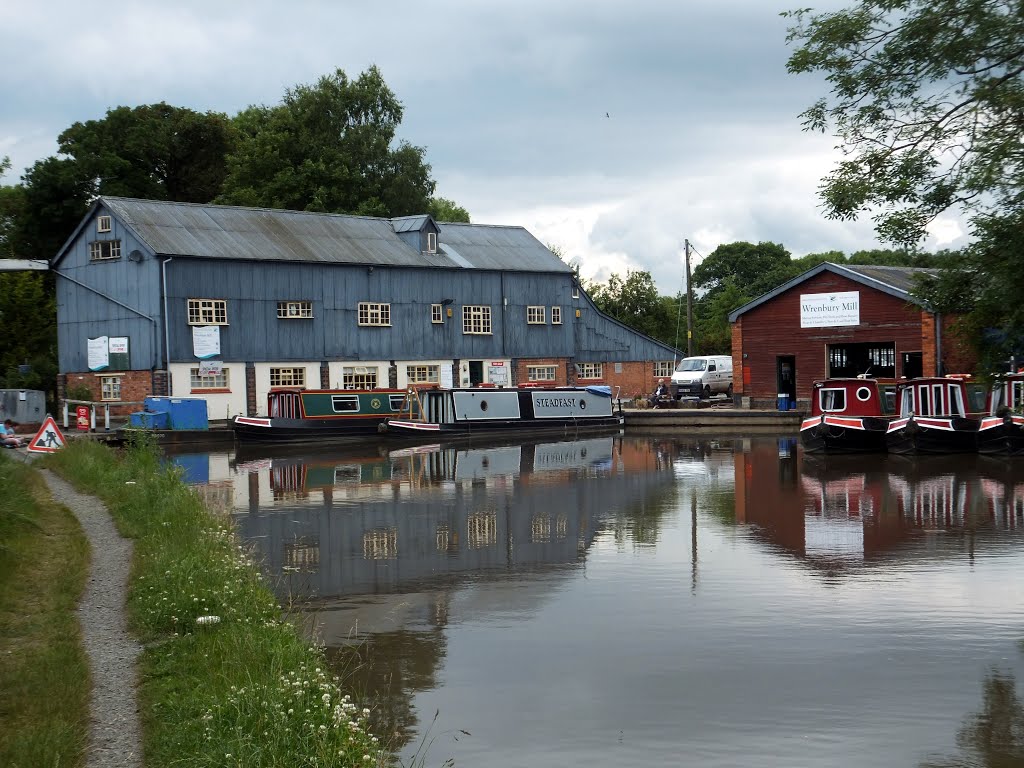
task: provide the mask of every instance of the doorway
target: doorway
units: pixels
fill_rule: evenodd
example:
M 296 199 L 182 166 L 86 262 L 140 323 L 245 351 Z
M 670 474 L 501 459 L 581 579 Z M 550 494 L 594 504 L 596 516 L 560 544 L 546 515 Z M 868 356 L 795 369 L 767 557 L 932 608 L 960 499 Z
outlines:
M 904 352 L 901 356 L 901 360 L 902 364 L 901 368 L 903 377 L 908 379 L 921 377 L 923 374 L 922 352 Z
M 791 409 L 795 407 L 796 395 L 796 372 L 795 355 L 777 356 L 777 392 L 780 397 L 785 396 L 790 404 Z
M 470 386 L 476 387 L 484 382 L 483 365 L 483 360 L 470 360 L 468 363 Z

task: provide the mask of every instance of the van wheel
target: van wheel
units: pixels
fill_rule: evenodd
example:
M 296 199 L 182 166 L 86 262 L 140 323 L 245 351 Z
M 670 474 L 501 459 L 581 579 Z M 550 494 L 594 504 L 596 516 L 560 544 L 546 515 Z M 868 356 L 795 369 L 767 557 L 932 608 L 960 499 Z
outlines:
M 710 400 L 711 396 L 711 389 L 709 385 L 706 385 L 703 390 L 703 398 L 706 400 Z
M 733 386 L 731 383 L 728 386 L 727 391 L 727 395 L 731 400 L 733 396 Z

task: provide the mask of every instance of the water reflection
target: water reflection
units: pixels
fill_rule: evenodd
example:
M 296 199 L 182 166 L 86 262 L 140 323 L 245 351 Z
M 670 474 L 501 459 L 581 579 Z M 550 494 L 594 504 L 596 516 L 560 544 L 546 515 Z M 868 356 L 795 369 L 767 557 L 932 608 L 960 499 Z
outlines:
M 1024 707 L 1016 694 L 1014 676 L 1006 671 L 994 670 L 988 674 L 983 682 L 983 702 L 981 711 L 967 717 L 958 732 L 956 741 L 961 754 L 952 758 L 923 762 L 921 768 L 1018 768 L 1024 765 Z
M 677 762 L 681 749 L 705 766 L 829 766 L 1014 765 L 1020 749 L 1003 735 L 1017 733 L 1021 710 L 1012 684 L 1024 671 L 1018 644 L 1024 631 L 1024 463 L 983 458 L 804 457 L 792 439 L 652 439 L 626 436 L 567 442 L 392 450 L 383 444 L 319 455 L 195 455 L 177 458 L 209 502 L 232 514 L 286 600 L 301 600 L 340 673 L 374 703 L 378 732 L 390 734 L 407 761 L 435 712 L 441 712 L 435 733 L 472 732 L 473 738 L 440 742 L 426 763 L 504 766 L 561 763 L 653 766 Z M 978 714 L 975 690 L 984 675 L 984 702 Z

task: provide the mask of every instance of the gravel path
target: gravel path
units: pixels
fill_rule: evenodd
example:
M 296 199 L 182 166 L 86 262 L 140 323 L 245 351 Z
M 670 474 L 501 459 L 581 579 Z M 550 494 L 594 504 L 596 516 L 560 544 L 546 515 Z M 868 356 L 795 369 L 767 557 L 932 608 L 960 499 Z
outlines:
M 129 768 L 142 765 L 141 730 L 135 687 L 136 664 L 141 648 L 128 632 L 125 608 L 129 571 L 132 555 L 132 542 L 119 535 L 105 506 L 95 497 L 78 493 L 71 485 L 49 471 L 43 470 L 42 474 L 55 500 L 70 509 L 78 519 L 90 543 L 91 559 L 87 585 L 78 609 L 78 613 L 92 678 L 89 742 L 86 757 L 86 768 Z

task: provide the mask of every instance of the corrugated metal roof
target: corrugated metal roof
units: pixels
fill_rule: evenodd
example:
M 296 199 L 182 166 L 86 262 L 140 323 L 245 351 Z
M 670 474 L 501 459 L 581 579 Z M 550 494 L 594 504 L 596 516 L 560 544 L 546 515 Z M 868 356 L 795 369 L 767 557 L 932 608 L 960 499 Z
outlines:
M 454 252 L 479 269 L 512 270 L 556 272 L 572 272 L 571 268 L 563 262 L 523 227 L 445 223 L 441 223 L 439 238 L 442 250 L 447 245 L 451 245 Z
M 424 224 L 430 219 L 430 215 L 416 215 L 412 216 L 398 217 L 391 219 L 393 225 L 394 231 L 398 233 L 410 231 L 418 231 L 422 230 Z
M 226 259 L 362 264 L 380 266 L 464 268 L 465 264 L 476 268 L 515 271 L 570 271 L 568 267 L 522 227 L 451 224 L 439 225 L 441 245 L 437 254 L 422 253 L 412 248 L 396 234 L 396 224 L 389 219 L 333 214 L 104 197 L 98 201 L 134 231 L 157 255 Z M 419 228 L 428 219 L 427 215 L 396 219 L 397 225 L 407 232 Z M 458 248 L 450 259 L 444 252 L 444 241 Z
M 818 265 L 731 312 L 728 317 L 730 322 L 734 322 L 744 313 L 771 300 L 808 279 L 825 271 L 829 271 L 909 302 L 917 304 L 922 303 L 910 294 L 918 275 L 935 274 L 938 270 L 922 268 L 837 264 L 825 262 Z

